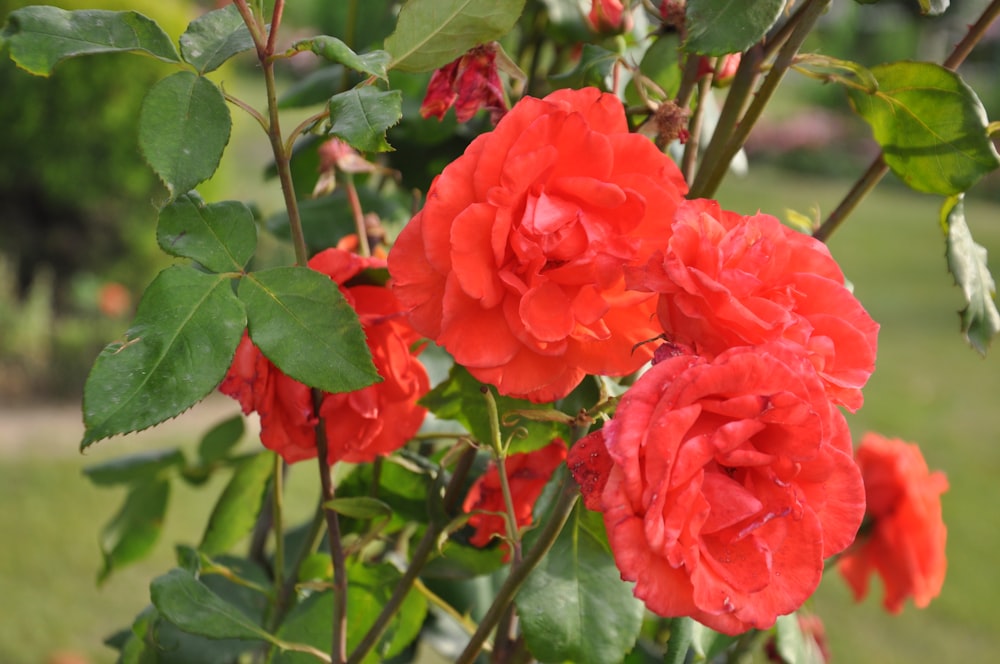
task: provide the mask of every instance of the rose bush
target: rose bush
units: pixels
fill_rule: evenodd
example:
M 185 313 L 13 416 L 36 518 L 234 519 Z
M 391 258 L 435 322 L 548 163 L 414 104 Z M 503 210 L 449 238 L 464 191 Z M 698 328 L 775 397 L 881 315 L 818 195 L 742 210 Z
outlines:
M 797 609 L 814 592 L 823 571 L 824 559 L 845 549 L 853 539 L 864 512 L 864 490 L 859 471 L 852 458 L 850 437 L 844 417 L 825 395 L 821 380 L 794 344 L 734 348 L 711 360 L 691 355 L 675 355 L 656 364 L 625 393 L 611 422 L 570 450 L 569 467 L 583 490 L 587 506 L 601 510 L 616 563 L 624 579 L 635 582 L 634 593 L 661 616 L 690 616 L 716 630 L 730 634 L 771 627 L 777 617 Z
M 856 543 L 842 555 L 837 567 L 859 601 L 866 596 L 870 577 L 874 572 L 881 577 L 885 590 L 883 605 L 891 613 L 899 613 L 907 597 L 912 597 L 917 607 L 923 608 L 941 592 L 947 565 L 945 549 L 947 532 L 942 516 L 940 496 L 949 488 L 944 473 L 930 471 L 918 446 L 869 432 L 863 438 L 856 452 L 856 460 L 862 471 L 867 499 L 866 521 Z
M 388 257 L 395 293 L 409 313 L 414 328 L 441 345 L 479 381 L 495 385 L 502 394 L 545 402 L 567 395 L 587 374 L 624 375 L 639 369 L 652 351 L 635 345 L 660 333 L 654 320 L 655 295 L 626 290 L 622 266 L 644 264 L 655 250 L 665 247 L 674 210 L 687 189 L 676 165 L 644 136 L 629 133 L 623 106 L 615 96 L 588 88 L 559 90 L 543 99 L 522 98 L 491 132 L 479 136 L 432 184 L 425 207 L 404 227 Z
M 556 468 L 567 458 L 567 447 L 562 439 L 556 438 L 548 445 L 535 451 L 509 455 L 505 461 L 505 469 L 510 490 L 517 528 L 522 528 L 532 524 L 534 505 Z M 485 472 L 473 484 L 463 503 L 463 512 L 470 514 L 467 524 L 475 530 L 469 541 L 475 546 L 484 547 L 488 545 L 494 537 L 507 537 L 507 527 L 504 515 L 507 509 L 503 495 L 499 471 L 495 462 L 491 462 Z M 509 546 L 504 542 L 505 558 L 509 558 Z
M 803 347 L 825 384 L 827 392 L 839 404 L 856 411 L 864 401 L 860 390 L 874 371 L 878 326 L 844 284 L 844 275 L 824 244 L 781 224 L 776 218 L 763 214 L 745 216 L 721 209 L 717 202 L 709 200 L 686 201 L 678 207 L 667 248 L 656 252 L 644 267 L 628 269 L 629 287 L 660 293 L 656 312 L 667 336 L 674 343 L 690 346 L 699 354 L 711 357 L 735 346 L 764 344 L 781 338 Z
M 356 463 L 371 461 L 402 446 L 417 432 L 427 411 L 416 403 L 430 388 L 426 371 L 410 348 L 420 339 L 405 320 L 391 291 L 383 286 L 350 283 L 366 268 L 385 267 L 384 259 L 363 257 L 339 247 L 320 252 L 309 261 L 309 267 L 332 278 L 359 316 L 375 366 L 383 381 L 360 390 L 336 394 L 322 393 L 317 414 L 311 389 L 284 374 L 265 357 L 245 332 L 231 367 L 219 389 L 240 402 L 244 413 L 257 412 L 260 418 L 262 444 L 280 454 L 289 463 L 317 457 L 317 448 L 315 428 L 322 416 L 328 447 L 328 462 L 346 461 Z

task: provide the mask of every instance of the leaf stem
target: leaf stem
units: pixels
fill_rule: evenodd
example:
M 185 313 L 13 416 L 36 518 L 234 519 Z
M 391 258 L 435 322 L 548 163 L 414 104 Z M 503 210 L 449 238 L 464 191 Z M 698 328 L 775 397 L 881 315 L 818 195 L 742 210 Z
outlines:
M 456 660 L 455 664 L 470 664 L 474 662 L 489 635 L 500 621 L 512 601 L 529 574 L 537 565 L 553 545 L 571 513 L 579 494 L 576 484 L 567 472 L 562 482 L 556 503 L 548 521 L 540 532 L 536 542 L 525 555 L 521 563 L 513 566 L 510 573 L 498 591 L 496 597 L 466 647 Z
M 403 601 L 414 584 L 424 566 L 437 544 L 437 540 L 442 528 L 442 523 L 431 520 L 411 557 L 409 565 L 396 585 L 390 598 L 383 606 L 381 611 L 372 626 L 358 644 L 346 664 L 360 664 L 372 649 L 402 605 Z M 477 450 L 463 442 L 459 442 L 467 447 L 460 456 L 444 494 L 443 507 L 446 513 L 451 513 L 454 509 L 468 473 L 475 459 Z
M 284 473 L 284 465 L 282 457 L 278 454 L 272 452 L 274 458 L 273 465 L 272 516 L 272 530 L 274 537 L 274 561 L 273 578 L 274 596 L 276 600 L 285 582 L 284 553 L 283 487 Z
M 345 187 L 349 203 L 354 219 L 358 240 L 358 253 L 364 257 L 371 257 L 370 243 L 368 237 L 368 232 L 362 207 L 354 182 L 353 174 L 349 173 L 342 173 Z

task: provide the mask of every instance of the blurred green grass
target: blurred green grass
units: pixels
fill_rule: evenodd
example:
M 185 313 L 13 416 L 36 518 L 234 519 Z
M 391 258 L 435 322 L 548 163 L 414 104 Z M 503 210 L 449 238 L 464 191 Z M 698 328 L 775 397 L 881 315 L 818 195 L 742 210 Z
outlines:
M 943 500 L 948 531 L 949 572 L 942 595 L 923 611 L 908 606 L 900 616 L 889 616 L 880 607 L 881 589 L 876 581 L 868 600 L 856 606 L 835 573 L 828 574 L 810 607 L 824 618 L 836 661 L 857 663 L 969 661 L 992 661 L 1000 650 L 1000 613 L 993 604 L 995 589 L 1000 586 L 1000 569 L 994 564 L 1000 533 L 993 507 L 1000 498 L 1000 410 L 996 405 L 1000 382 L 996 356 L 984 360 L 966 346 L 958 331 L 959 292 L 947 272 L 937 212 L 940 200 L 884 183 L 830 240 L 831 249 L 869 311 L 881 324 L 878 368 L 866 391 L 866 406 L 849 420 L 856 436 L 870 429 L 920 443 L 931 467 L 946 471 L 952 487 Z M 101 589 L 94 586 L 101 559 L 96 540 L 101 526 L 117 511 L 124 492 L 95 488 L 79 473 L 85 465 L 162 445 L 192 446 L 208 426 L 186 425 L 184 415 L 175 434 L 151 434 L 103 442 L 85 458 L 75 454 L 79 431 L 39 430 L 31 434 L 40 440 L 37 450 L 0 456 L 0 543 L 0 664 L 44 664 L 54 651 L 74 651 L 97 663 L 112 662 L 114 654 L 100 644 L 105 635 L 124 627 L 148 602 L 148 581 L 173 566 L 173 543 L 197 543 L 222 479 L 199 491 L 176 483 L 162 538 L 149 560 L 118 573 Z M 849 187 L 849 182 L 756 168 L 748 178 L 729 180 L 719 197 L 725 207 L 747 213 L 760 210 L 783 218 L 787 207 L 806 212 L 815 204 L 828 213 Z M 966 213 L 975 238 L 995 257 L 1000 256 L 1000 205 L 969 201 Z M 313 488 L 307 480 L 287 483 L 300 493 L 295 503 L 310 505 Z

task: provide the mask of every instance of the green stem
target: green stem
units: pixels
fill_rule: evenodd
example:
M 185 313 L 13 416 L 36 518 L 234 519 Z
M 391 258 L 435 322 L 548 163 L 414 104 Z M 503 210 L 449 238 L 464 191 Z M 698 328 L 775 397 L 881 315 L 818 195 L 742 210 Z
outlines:
M 709 161 L 707 154 L 703 163 L 704 168 L 700 170 L 692 189 L 691 197 L 711 197 L 717 189 L 727 170 L 732 159 L 743 146 L 751 130 L 761 115 L 793 61 L 796 54 L 815 23 L 828 7 L 832 0 L 806 0 L 800 12 L 793 17 L 797 22 L 779 51 L 775 61 L 746 111 L 735 125 L 731 134 L 718 155 L 713 161 Z
M 399 610 L 404 600 L 416 581 L 426 562 L 437 546 L 438 537 L 443 525 L 432 519 L 413 553 L 410 562 L 401 578 L 394 588 L 391 597 L 383 606 L 376 620 L 351 654 L 347 664 L 360 664 L 375 645 Z M 443 507 L 446 514 L 450 514 L 454 509 L 468 473 L 475 459 L 476 449 L 470 446 L 464 450 L 457 463 L 443 497 Z
M 701 164 L 691 186 L 688 197 L 693 199 L 707 196 L 704 183 L 708 174 L 720 169 L 723 174 L 728 170 L 730 158 L 723 161 L 723 155 L 726 143 L 735 130 L 753 93 L 759 74 L 759 66 L 763 62 L 762 51 L 759 46 L 755 46 L 742 55 L 741 61 L 725 99 L 712 136 L 702 155 Z
M 274 465 L 273 474 L 274 480 L 272 495 L 272 531 L 274 535 L 274 560 L 273 583 L 275 599 L 279 596 L 285 580 L 284 555 L 283 487 L 284 473 L 284 464 L 280 455 L 274 452 Z
M 699 102 L 688 125 L 689 136 L 683 153 L 681 169 L 685 182 L 691 182 L 697 162 L 701 133 L 704 122 L 704 110 L 706 106 L 704 102 L 707 95 L 711 94 L 711 85 L 712 81 L 711 77 L 706 77 L 698 84 L 698 96 Z
M 364 217 L 364 214 L 358 194 L 354 184 L 353 175 L 350 173 L 341 173 L 343 178 L 348 199 L 353 214 L 358 240 L 358 253 L 362 256 L 367 257 L 371 256 L 371 251 L 367 228 Z
M 513 566 L 508 576 L 498 591 L 496 597 L 466 647 L 456 660 L 456 664 L 470 664 L 474 662 L 489 635 L 498 624 L 529 574 L 538 564 L 555 542 L 573 509 L 579 494 L 576 484 L 567 473 L 560 488 L 558 498 L 548 521 L 540 532 L 536 542 L 525 555 L 521 563 Z
M 815 238 L 825 243 L 867 195 L 876 186 L 889 170 L 881 151 L 835 209 L 813 234 Z M 971 25 L 965 36 L 955 46 L 942 65 L 949 70 L 955 71 L 964 61 L 985 34 L 990 26 L 1000 15 L 1000 0 L 993 0 L 975 23 Z
M 308 531 L 297 553 L 292 567 L 293 573 L 286 578 L 278 593 L 275 603 L 275 609 L 268 623 L 268 631 L 274 633 L 283 620 L 291 606 L 291 600 L 297 581 L 298 571 L 308 557 L 315 552 L 325 521 L 325 512 L 322 499 L 316 509 Z

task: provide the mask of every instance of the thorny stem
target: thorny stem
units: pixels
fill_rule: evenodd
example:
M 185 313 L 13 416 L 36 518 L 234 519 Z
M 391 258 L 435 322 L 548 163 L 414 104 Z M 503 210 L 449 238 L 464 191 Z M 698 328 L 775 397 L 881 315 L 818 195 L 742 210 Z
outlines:
M 495 598 L 466 647 L 456 660 L 456 664 L 470 664 L 475 660 L 489 635 L 498 624 L 529 574 L 551 548 L 569 517 L 579 495 L 579 490 L 568 473 L 564 478 L 559 490 L 558 498 L 548 521 L 540 532 L 536 542 L 525 555 L 521 563 L 513 566 L 508 576 L 498 591 Z
M 887 173 L 889 168 L 884 159 L 883 153 L 880 151 L 861 177 L 855 183 L 843 199 L 829 216 L 813 233 L 813 237 L 821 241 L 825 242 Z M 983 37 L 989 27 L 1000 15 L 1000 0 L 993 0 L 954 48 L 942 65 L 953 72 L 960 66 Z
M 390 622 L 399 610 L 404 600 L 436 546 L 438 537 L 442 529 L 442 525 L 432 519 L 413 553 L 407 569 L 393 589 L 391 597 L 383 606 L 381 611 L 372 626 L 351 654 L 346 664 L 358 664 L 364 659 L 377 642 Z M 446 514 L 453 512 L 468 473 L 475 459 L 476 451 L 474 447 L 468 446 L 459 458 L 443 496 L 443 508 Z

